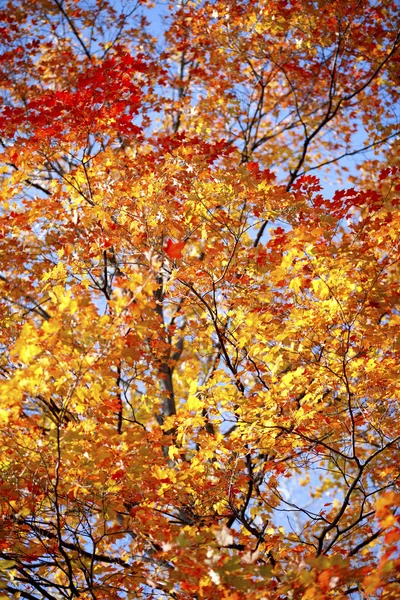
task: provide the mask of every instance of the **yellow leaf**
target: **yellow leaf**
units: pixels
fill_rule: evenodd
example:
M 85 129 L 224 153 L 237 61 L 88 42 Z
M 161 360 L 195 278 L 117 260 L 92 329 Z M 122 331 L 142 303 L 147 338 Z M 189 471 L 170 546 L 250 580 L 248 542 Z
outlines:
M 42 330 L 46 332 L 47 333 L 54 333 L 58 331 L 62 328 L 63 324 L 61 320 L 55 319 L 50 319 L 49 321 L 45 321 L 42 326 Z
M 292 279 L 289 285 L 289 286 L 295 293 L 299 293 L 301 291 L 302 287 L 302 280 L 300 277 L 296 277 Z
M 326 283 L 322 280 L 318 278 L 319 279 L 316 279 L 312 280 L 311 284 L 313 288 L 314 292 L 317 298 L 323 300 L 329 297 L 330 293 L 330 291 Z
M 180 454 L 180 450 L 175 446 L 170 446 L 168 450 L 169 459 L 174 460 L 175 456 L 179 456 Z
M 38 355 L 41 351 L 41 347 L 35 344 L 26 344 L 20 349 L 19 353 L 19 357 L 22 362 L 27 363 L 31 360 L 30 359 Z
M 42 276 L 42 281 L 44 282 L 50 279 L 65 279 L 67 275 L 65 265 L 61 262 L 59 262 L 53 269 L 44 274 L 43 278 Z M 63 252 L 65 251 L 62 248 Z
M 200 400 L 197 396 L 193 395 L 189 395 L 188 399 L 186 403 L 186 408 L 189 410 L 197 410 L 203 408 L 204 404 L 204 402 Z
M 5 423 L 7 423 L 9 419 L 9 413 L 6 409 L 0 408 L 0 422 Z

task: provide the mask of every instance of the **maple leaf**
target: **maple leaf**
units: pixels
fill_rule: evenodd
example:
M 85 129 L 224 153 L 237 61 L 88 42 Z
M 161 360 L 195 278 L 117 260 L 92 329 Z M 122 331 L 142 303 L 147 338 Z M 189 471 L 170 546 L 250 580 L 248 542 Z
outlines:
M 177 242 L 174 242 L 170 239 L 169 238 L 163 248 L 165 253 L 167 254 L 169 258 L 173 259 L 177 259 L 182 258 L 182 256 L 183 250 L 185 246 L 185 242 L 181 241 Z

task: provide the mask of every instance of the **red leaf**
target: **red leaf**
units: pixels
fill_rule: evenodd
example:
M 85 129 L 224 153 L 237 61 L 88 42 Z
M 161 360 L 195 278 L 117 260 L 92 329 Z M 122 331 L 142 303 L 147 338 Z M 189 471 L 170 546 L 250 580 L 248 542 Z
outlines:
M 257 175 L 260 173 L 260 169 L 258 163 L 253 161 L 247 163 L 247 167 L 249 171 L 253 174 Z
M 170 239 L 168 239 L 168 240 L 164 247 L 164 250 L 168 257 L 172 259 L 178 259 L 182 257 L 182 252 L 185 245 L 185 242 L 180 241 L 176 243 L 175 243 Z
M 125 469 L 121 468 L 119 469 L 111 475 L 111 478 L 114 480 L 122 479 L 125 475 Z

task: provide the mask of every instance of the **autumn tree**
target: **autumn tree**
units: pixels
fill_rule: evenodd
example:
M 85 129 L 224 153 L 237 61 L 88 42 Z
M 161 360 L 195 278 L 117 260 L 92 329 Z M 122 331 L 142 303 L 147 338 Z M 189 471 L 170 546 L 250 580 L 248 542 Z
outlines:
M 159 6 L 127 0 L 8 0 L 0 6 L 0 204 L 0 311 L 1 327 L 0 396 L 0 597 L 32 600 L 91 599 L 370 600 L 400 598 L 400 227 L 399 136 L 400 11 L 393 0 L 194 0 Z

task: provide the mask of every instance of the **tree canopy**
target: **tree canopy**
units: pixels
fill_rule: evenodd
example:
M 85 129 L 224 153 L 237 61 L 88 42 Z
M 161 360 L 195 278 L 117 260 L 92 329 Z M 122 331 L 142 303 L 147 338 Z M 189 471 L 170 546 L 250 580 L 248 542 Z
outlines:
M 400 143 L 400 10 L 393 0 L 187 0 L 154 6 L 143 0 L 5 0 L 0 7 L 0 347 L 0 599 L 330 600 L 397 600 L 400 596 Z

